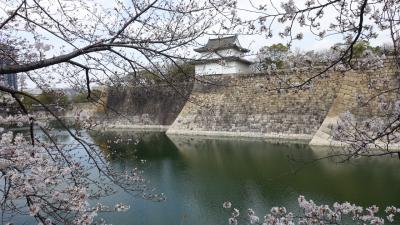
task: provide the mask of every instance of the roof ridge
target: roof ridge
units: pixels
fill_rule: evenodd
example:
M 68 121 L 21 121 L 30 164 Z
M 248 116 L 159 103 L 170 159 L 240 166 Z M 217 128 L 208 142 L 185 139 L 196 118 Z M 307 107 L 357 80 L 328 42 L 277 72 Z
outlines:
M 209 38 L 209 40 L 215 40 L 226 39 L 235 37 L 237 40 L 238 36 L 236 33 L 235 35 L 233 35 L 222 37 L 213 38 Z
M 202 47 L 195 49 L 196 52 L 207 52 L 219 50 L 234 48 L 242 52 L 248 52 L 249 50 L 241 46 L 238 39 L 238 35 L 236 34 L 237 35 L 233 35 L 221 38 L 209 39 L 207 43 Z

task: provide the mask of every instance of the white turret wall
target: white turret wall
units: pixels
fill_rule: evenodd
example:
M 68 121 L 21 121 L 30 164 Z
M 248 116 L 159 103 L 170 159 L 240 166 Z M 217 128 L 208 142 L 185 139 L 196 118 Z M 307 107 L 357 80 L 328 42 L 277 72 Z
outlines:
M 201 53 L 201 55 L 200 59 L 217 59 L 221 58 L 221 59 L 225 57 L 241 57 L 243 54 L 244 53 L 236 49 L 225 49 L 223 50 L 219 50 L 216 52 L 205 52 Z
M 224 74 L 238 74 L 249 73 L 250 71 L 249 66 L 246 64 L 236 61 L 226 62 L 222 62 L 222 60 L 221 59 L 221 63 L 214 62 L 214 63 L 201 64 L 195 65 L 195 74 L 198 75 L 205 75 Z

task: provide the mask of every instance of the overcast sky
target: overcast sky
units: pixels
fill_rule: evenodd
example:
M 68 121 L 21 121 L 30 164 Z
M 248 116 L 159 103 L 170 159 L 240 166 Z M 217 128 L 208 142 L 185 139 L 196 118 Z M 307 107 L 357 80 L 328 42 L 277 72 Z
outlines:
M 294 26 L 293 33 L 303 32 L 304 36 L 303 40 L 294 42 L 292 48 L 293 50 L 297 48 L 305 51 L 316 50 L 320 50 L 330 48 L 333 44 L 344 41 L 341 36 L 335 36 L 321 40 L 317 39 L 308 29 L 301 28 L 297 26 Z M 277 34 L 282 28 L 279 23 L 274 23 L 273 27 L 276 32 L 273 37 L 268 39 L 263 35 L 239 35 L 239 40 L 243 47 L 248 48 L 254 52 L 260 49 L 261 47 L 277 43 L 286 43 Z M 237 0 L 239 9 L 245 9 L 238 11 L 238 15 L 242 18 L 249 19 L 259 16 L 259 14 L 251 13 L 244 10 L 253 10 L 250 2 L 255 6 L 266 4 L 268 5 L 267 7 L 273 9 L 269 6 L 272 2 L 279 10 L 282 0 Z M 390 42 L 390 37 L 388 32 L 379 32 L 379 35 L 377 39 L 371 40 L 371 45 L 381 45 L 384 43 Z M 330 22 L 330 19 L 334 19 L 335 13 L 333 10 L 328 8 L 325 12 L 325 15 L 321 21 L 321 24 L 328 26 Z M 94 0 L 98 3 L 108 7 L 113 7 L 113 0 Z M 302 9 L 306 0 L 295 0 L 295 5 Z M 206 37 L 199 40 L 199 44 L 208 42 Z M 322 0 L 318 1 L 323 4 L 326 0 Z M 129 4 L 130 0 L 124 0 Z
M 317 38 L 307 29 L 301 28 L 298 26 L 294 26 L 292 32 L 295 34 L 301 32 L 304 34 L 303 40 L 295 41 L 292 46 L 292 50 L 297 48 L 305 51 L 316 50 L 320 50 L 327 49 L 339 42 L 343 42 L 342 37 L 338 35 L 326 38 L 322 40 Z M 276 34 L 283 29 L 279 23 L 275 23 L 273 27 L 276 32 L 272 38 L 266 39 L 264 35 L 244 36 L 240 36 L 240 41 L 243 46 L 255 51 L 259 49 L 264 46 L 273 44 L 278 43 L 287 43 Z M 370 41 L 371 45 L 381 45 L 390 42 L 389 32 L 378 32 L 378 38 Z M 324 11 L 324 16 L 321 21 L 322 26 L 329 26 L 331 20 L 336 16 L 335 11 L 330 8 Z M 238 0 L 238 8 L 247 9 L 253 9 L 250 5 L 248 0 Z M 246 18 L 253 18 L 258 14 L 251 13 L 244 11 L 239 11 L 238 14 Z M 268 5 L 270 1 L 266 0 L 250 0 L 255 6 L 268 3 Z M 304 8 L 305 0 L 294 0 L 295 4 L 300 8 Z M 280 7 L 282 0 L 270 0 L 276 7 Z M 319 2 L 323 3 L 327 0 L 321 0 Z M 368 21 L 368 17 L 366 20 Z

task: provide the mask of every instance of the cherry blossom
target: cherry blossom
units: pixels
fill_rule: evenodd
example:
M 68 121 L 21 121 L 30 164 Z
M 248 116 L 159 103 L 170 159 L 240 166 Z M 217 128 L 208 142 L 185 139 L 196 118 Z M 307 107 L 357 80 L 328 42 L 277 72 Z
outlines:
M 308 200 L 303 196 L 299 196 L 298 200 L 298 204 L 301 213 L 296 214 L 291 212 L 287 212 L 286 207 L 272 207 L 269 213 L 264 216 L 264 220 L 260 221 L 258 215 L 257 217 L 252 209 L 248 209 L 248 216 L 247 220 L 252 224 L 273 225 L 279 224 L 286 225 L 297 225 L 326 224 L 378 224 L 380 225 L 385 224 L 385 219 L 378 216 L 379 208 L 375 206 L 364 208 L 348 202 L 340 203 L 335 202 L 332 206 L 326 205 L 318 205 L 312 200 Z M 395 215 L 400 213 L 399 208 L 392 206 L 386 208 L 387 220 L 388 223 L 394 222 Z M 237 216 L 229 219 L 229 224 L 238 224 Z

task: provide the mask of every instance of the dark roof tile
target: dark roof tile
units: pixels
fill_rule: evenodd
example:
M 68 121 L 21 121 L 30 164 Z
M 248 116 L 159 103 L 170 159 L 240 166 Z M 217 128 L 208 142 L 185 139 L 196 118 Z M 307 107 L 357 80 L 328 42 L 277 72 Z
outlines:
M 211 52 L 219 50 L 234 48 L 240 51 L 244 52 L 248 52 L 249 50 L 244 48 L 240 46 L 237 40 L 237 35 L 233 35 L 235 36 L 222 37 L 224 38 L 209 39 L 206 45 L 203 47 L 195 49 L 196 52 Z

